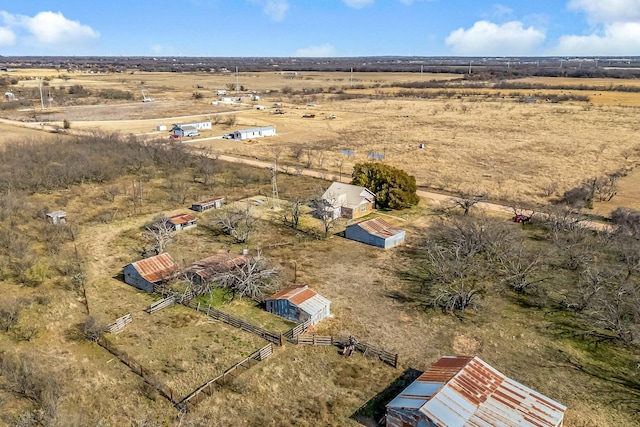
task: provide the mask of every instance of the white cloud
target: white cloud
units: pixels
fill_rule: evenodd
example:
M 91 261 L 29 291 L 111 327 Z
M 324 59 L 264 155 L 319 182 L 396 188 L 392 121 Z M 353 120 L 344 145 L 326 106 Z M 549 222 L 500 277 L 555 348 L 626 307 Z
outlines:
M 590 23 L 604 23 L 627 22 L 640 21 L 640 0 L 570 0 L 567 7 L 571 10 L 585 13 Z
M 348 7 L 356 9 L 360 9 L 374 4 L 375 0 L 343 0 L 343 1 Z
M 6 30 L 12 34 L 14 43 L 18 38 L 15 32 L 26 33 L 29 38 L 28 42 L 33 45 L 44 46 L 54 45 L 59 48 L 63 49 L 70 46 L 83 45 L 99 38 L 99 33 L 90 27 L 69 19 L 59 12 L 43 11 L 32 17 L 28 16 L 11 14 L 5 11 L 0 11 L 0 16 L 7 26 Z M 2 39 L 2 34 L 0 34 L 0 39 Z
M 0 27 L 0 46 L 7 46 L 15 44 L 16 38 L 16 37 L 15 33 L 8 28 L 4 27 Z
M 288 10 L 290 6 L 288 0 L 250 0 L 255 4 L 259 5 L 263 8 L 263 12 L 273 20 L 278 22 L 283 21 Z
M 328 44 L 323 44 L 323 45 L 301 48 L 297 50 L 294 56 L 299 57 L 331 57 L 336 55 L 336 50 L 332 45 Z
M 555 49 L 555 54 L 571 56 L 577 55 L 592 56 L 627 55 L 640 55 L 640 22 L 621 22 L 623 23 L 606 24 L 602 32 L 583 36 L 575 35 L 566 35 L 561 37 L 558 44 Z
M 469 29 L 460 28 L 450 33 L 446 40 L 446 44 L 450 46 L 455 54 L 473 56 L 501 56 L 516 55 L 521 56 L 535 53 L 545 39 L 545 32 L 531 26 L 526 29 L 520 21 L 513 21 L 500 25 L 486 21 L 478 21 Z
M 435 1 L 433 0 L 398 0 L 402 3 L 407 5 L 411 5 L 416 2 L 421 1 Z
M 35 38 L 37 43 L 42 44 L 75 44 L 79 42 L 85 43 L 88 40 L 99 38 L 99 34 L 89 26 L 81 24 L 77 21 L 73 21 L 66 18 L 61 12 L 56 13 L 48 11 L 38 13 L 35 17 L 22 17 L 21 22 L 23 27 L 27 29 Z

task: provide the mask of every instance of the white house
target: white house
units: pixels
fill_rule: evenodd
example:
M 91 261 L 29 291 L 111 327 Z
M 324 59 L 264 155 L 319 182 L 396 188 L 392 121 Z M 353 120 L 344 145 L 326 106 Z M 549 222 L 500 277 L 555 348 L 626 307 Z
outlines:
M 265 137 L 272 136 L 276 135 L 276 131 L 274 126 L 266 126 L 268 127 L 263 127 L 247 129 L 243 130 L 238 130 L 233 133 L 233 139 L 241 140 L 245 140 L 255 138 Z
M 375 208 L 375 194 L 364 187 L 341 183 L 337 182 L 333 182 L 329 188 L 325 192 L 322 197 L 329 209 L 333 211 L 334 218 L 343 217 L 352 219 L 364 216 L 370 214 Z

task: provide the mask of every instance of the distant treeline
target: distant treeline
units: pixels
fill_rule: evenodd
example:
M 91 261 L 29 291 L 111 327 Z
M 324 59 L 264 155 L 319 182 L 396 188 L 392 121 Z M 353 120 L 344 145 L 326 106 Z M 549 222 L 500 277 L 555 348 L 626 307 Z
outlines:
M 640 58 L 621 59 L 605 58 L 598 60 L 594 58 L 569 60 L 557 57 L 523 58 L 470 58 L 448 57 L 389 57 L 354 57 L 332 58 L 214 57 L 0 57 L 0 68 L 6 69 L 17 68 L 53 68 L 70 71 L 115 72 L 155 71 L 160 72 L 234 72 L 237 66 L 240 72 L 316 71 L 333 72 L 380 72 L 451 73 L 465 75 L 467 79 L 478 80 L 495 80 L 510 79 L 533 76 L 603 78 L 640 78 Z

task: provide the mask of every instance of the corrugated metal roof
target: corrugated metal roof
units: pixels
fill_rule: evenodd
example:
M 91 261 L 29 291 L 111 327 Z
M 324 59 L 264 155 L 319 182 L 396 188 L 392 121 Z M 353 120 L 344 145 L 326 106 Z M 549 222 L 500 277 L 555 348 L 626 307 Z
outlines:
M 375 199 L 375 195 L 366 188 L 359 186 L 337 182 L 333 182 L 329 188 L 325 192 L 322 197 L 323 199 L 329 201 L 334 206 L 354 208 L 360 205 L 364 202 L 373 202 Z
M 266 300 L 286 299 L 297 306 L 308 314 L 312 315 L 322 310 L 327 306 L 330 305 L 330 301 L 324 297 L 309 289 L 307 285 L 295 285 L 286 288 L 271 296 Z
M 168 253 L 164 253 L 152 257 L 135 262 L 131 264 L 141 276 L 148 281 L 154 283 L 171 277 L 176 271 L 176 266 L 172 257 Z
M 381 218 L 379 217 L 368 220 L 352 225 L 353 226 L 357 226 L 361 228 L 368 233 L 374 235 L 378 236 L 384 239 L 391 237 L 403 232 L 403 230 L 396 228 L 392 226 Z
M 476 427 L 556 427 L 562 421 L 566 407 L 531 389 L 507 377 L 477 357 L 446 357 L 441 359 L 423 374 L 387 406 L 391 408 L 404 408 L 417 411 L 437 425 L 443 427 L 453 426 Z M 420 400 L 424 402 L 419 408 L 415 406 Z
M 172 216 L 168 218 L 170 223 L 177 225 L 181 225 L 196 220 L 196 217 L 192 215 L 184 213 L 180 213 L 182 214 L 177 214 Z
M 191 264 L 185 271 L 194 273 L 205 279 L 213 275 L 213 274 L 225 271 L 237 265 L 242 265 L 247 261 L 247 257 L 240 254 L 224 253 L 220 253 L 202 259 Z

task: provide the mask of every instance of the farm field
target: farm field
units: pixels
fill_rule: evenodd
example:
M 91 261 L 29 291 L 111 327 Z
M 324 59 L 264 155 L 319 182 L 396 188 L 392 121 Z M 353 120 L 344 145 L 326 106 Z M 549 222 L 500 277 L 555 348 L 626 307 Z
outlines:
M 212 105 L 217 91 L 235 83 L 236 74 L 176 73 L 71 74 L 63 78 L 54 70 L 19 70 L 16 75 L 49 77 L 48 87 L 116 88 L 134 93 L 135 101 L 87 98 L 75 105 L 57 105 L 47 112 L 0 110 L 0 145 L 15 148 L 14 141 L 56 142 L 62 146 L 94 132 L 133 134 L 151 150 L 116 173 L 34 190 L 11 190 L 18 203 L 4 194 L 0 197 L 0 221 L 10 232 L 0 243 L 0 289 L 6 301 L 21 305 L 19 323 L 0 331 L 0 356 L 6 368 L 16 354 L 33 364 L 35 375 L 55 373 L 56 400 L 44 392 L 31 396 L 0 378 L 0 424 L 66 425 L 370 426 L 380 418 L 380 406 L 367 405 L 411 369 L 424 370 L 443 355 L 477 355 L 506 375 L 568 406 L 564 426 L 606 427 L 639 425 L 636 402 L 640 354 L 636 348 L 581 338 L 570 311 L 513 292 L 488 288 L 480 310 L 457 316 L 443 314 L 412 299 L 412 283 L 400 273 L 415 261 L 413 251 L 448 217 L 442 207 L 422 200 L 418 206 L 398 212 L 381 212 L 389 222 L 408 231 L 407 246 L 387 251 L 343 239 L 344 221 L 324 239 L 320 223 L 303 210 L 299 231 L 285 225 L 283 217 L 295 196 L 308 201 L 330 182 L 298 175 L 295 170 L 312 169 L 328 176 L 350 175 L 354 163 L 369 160 L 369 153 L 384 154 L 384 162 L 413 174 L 421 188 L 453 194 L 459 191 L 486 191 L 493 202 L 544 206 L 588 178 L 623 171 L 614 199 L 596 203 L 592 213 L 606 217 L 618 206 L 640 209 L 637 138 L 639 93 L 602 92 L 605 101 L 575 101 L 526 103 L 507 91 L 457 89 L 424 98 L 421 90 L 384 86 L 412 82 L 420 75 L 408 73 L 353 73 L 327 73 L 301 72 L 293 78 L 273 73 L 240 73 L 240 84 L 259 93 L 260 100 L 242 99 L 238 105 Z M 157 299 L 122 282 L 122 267 L 140 258 L 149 245 L 143 236 L 146 224 L 159 214 L 193 213 L 199 219 L 197 228 L 176 233 L 166 249 L 181 266 L 219 252 L 263 254 L 282 270 L 282 285 L 305 283 L 330 300 L 332 316 L 316 326 L 312 333 L 341 337 L 354 336 L 399 355 L 398 369 L 359 354 L 345 359 L 336 347 L 293 345 L 275 346 L 273 355 L 238 374 L 184 415 L 108 351 L 82 337 L 89 314 L 102 326 L 129 312 L 134 321 L 109 339 L 182 397 L 268 342 L 182 306 L 171 306 L 151 315 L 141 311 Z M 214 195 L 224 196 L 227 203 L 250 207 L 260 226 L 247 243 L 238 243 L 220 231 L 215 212 L 194 213 L 187 210 L 191 203 Z M 214 123 L 197 138 L 183 140 L 180 146 L 203 156 L 190 159 L 176 151 L 165 157 L 155 148 L 169 142 L 168 132 L 156 131 L 156 126 L 205 119 Z M 217 308 L 279 334 L 293 325 L 264 312 L 244 299 Z M 277 163 L 282 173 L 277 176 L 283 210 L 270 209 L 271 175 L 267 170 L 215 160 L 216 153 Z M 276 125 L 278 136 L 244 141 L 221 139 L 222 135 L 240 128 Z M 489 212 L 483 217 L 541 245 L 543 229 L 527 229 Z M 58 208 L 68 212 L 69 227 L 58 233 L 46 224 L 41 214 Z M 43 120 L 51 133 L 20 127 Z M 143 103 L 138 99 L 141 82 L 154 103 Z M 422 79 L 454 80 L 457 75 L 423 75 Z M 25 267 L 14 258 L 21 254 L 34 260 Z M 24 89 L 37 87 L 36 80 L 25 80 Z M 269 114 L 275 102 L 285 114 Z M 28 158 L 49 160 L 41 154 L 24 154 Z M 555 80 L 523 80 L 553 85 Z M 339 153 L 345 149 L 356 152 L 352 158 Z

